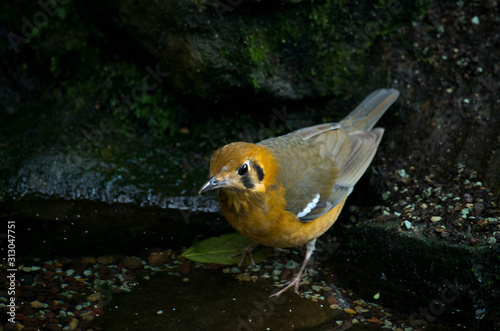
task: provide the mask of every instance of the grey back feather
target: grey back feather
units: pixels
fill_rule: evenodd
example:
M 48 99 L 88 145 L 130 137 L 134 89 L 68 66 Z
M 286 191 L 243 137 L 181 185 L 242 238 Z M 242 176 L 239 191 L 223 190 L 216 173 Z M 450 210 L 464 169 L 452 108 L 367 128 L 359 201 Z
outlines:
M 301 221 L 310 221 L 324 214 L 337 205 L 344 197 L 350 193 L 373 159 L 384 132 L 382 128 L 372 129 L 376 122 L 397 98 L 400 93 L 395 90 L 377 90 L 369 95 L 358 107 L 339 123 L 327 123 L 304 128 L 285 135 L 265 140 L 258 143 L 271 149 L 277 158 L 280 168 L 278 175 L 278 179 L 286 190 L 286 210 L 298 215 L 320 193 L 320 199 L 307 215 L 301 217 Z

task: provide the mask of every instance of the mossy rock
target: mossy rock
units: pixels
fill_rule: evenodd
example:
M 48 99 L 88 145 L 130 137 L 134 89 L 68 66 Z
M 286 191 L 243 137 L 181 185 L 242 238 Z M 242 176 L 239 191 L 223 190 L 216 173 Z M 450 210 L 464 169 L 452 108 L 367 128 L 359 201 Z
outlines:
M 341 95 L 354 87 L 352 83 L 364 75 L 370 59 L 367 50 L 376 39 L 390 34 L 399 24 L 407 25 L 422 14 L 428 6 L 428 1 L 421 1 L 403 6 L 398 1 L 266 1 L 247 1 L 233 2 L 233 6 L 223 2 L 182 1 L 121 0 L 119 4 L 124 23 L 137 38 L 171 73 L 169 80 L 178 90 L 210 100 L 243 94 L 260 94 L 282 99 L 293 100 L 321 96 Z

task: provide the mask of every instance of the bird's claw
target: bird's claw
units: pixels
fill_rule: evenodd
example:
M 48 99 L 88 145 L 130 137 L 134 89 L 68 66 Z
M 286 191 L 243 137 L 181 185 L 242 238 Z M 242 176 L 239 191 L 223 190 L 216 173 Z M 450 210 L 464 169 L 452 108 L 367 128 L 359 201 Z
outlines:
M 231 258 L 234 257 L 241 255 L 242 256 L 238 264 L 238 267 L 242 267 L 241 266 L 245 261 L 246 256 L 249 256 L 251 261 L 252 265 L 256 265 L 252 252 L 254 249 L 258 244 L 254 242 L 246 247 L 240 252 L 232 255 L 230 256 Z
M 297 294 L 300 295 L 299 288 L 302 276 L 303 275 L 299 274 L 289 281 L 283 284 L 274 285 L 278 287 L 282 287 L 284 288 L 275 293 L 270 295 L 270 297 L 277 296 L 281 295 L 284 292 L 293 287 L 293 291 Z

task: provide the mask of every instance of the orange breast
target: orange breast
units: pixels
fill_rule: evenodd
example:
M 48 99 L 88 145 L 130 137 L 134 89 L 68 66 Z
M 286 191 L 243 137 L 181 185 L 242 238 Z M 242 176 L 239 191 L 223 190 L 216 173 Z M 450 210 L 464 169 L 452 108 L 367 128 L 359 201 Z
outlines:
M 258 243 L 269 246 L 282 248 L 302 245 L 319 237 L 331 227 L 337 219 L 344 205 L 347 195 L 333 208 L 325 214 L 309 222 L 303 222 L 299 220 L 295 214 L 285 211 L 282 207 L 284 204 L 280 201 L 266 201 L 258 202 L 263 205 L 256 206 L 244 199 L 225 196 L 219 195 L 219 200 L 222 212 L 228 221 L 236 231 Z

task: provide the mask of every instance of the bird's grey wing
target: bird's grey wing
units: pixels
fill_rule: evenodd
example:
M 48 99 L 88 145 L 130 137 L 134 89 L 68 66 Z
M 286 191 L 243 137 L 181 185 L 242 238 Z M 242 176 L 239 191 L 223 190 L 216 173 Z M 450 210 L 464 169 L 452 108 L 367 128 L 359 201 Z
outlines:
M 286 210 L 296 214 L 302 221 L 309 221 L 324 214 L 338 203 L 338 201 L 332 202 L 331 197 L 340 172 L 346 161 L 351 149 L 351 143 L 347 134 L 342 128 L 328 124 L 307 128 L 293 132 L 287 135 L 269 139 L 259 143 L 271 149 L 277 158 L 280 169 L 278 175 L 278 179 L 286 190 Z

